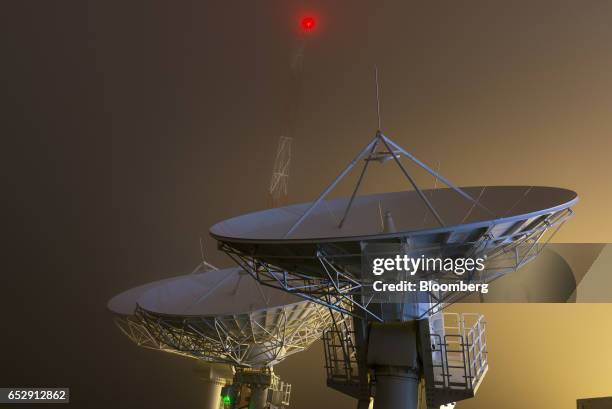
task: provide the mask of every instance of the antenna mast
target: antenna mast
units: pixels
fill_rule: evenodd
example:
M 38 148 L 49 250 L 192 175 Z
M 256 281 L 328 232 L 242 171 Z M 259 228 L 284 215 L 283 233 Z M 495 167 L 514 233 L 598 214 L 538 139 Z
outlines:
M 376 64 L 375 66 L 375 74 L 376 90 L 376 94 L 377 110 L 378 130 L 381 131 L 382 127 L 381 121 L 380 104 L 380 94 L 379 77 L 378 68 Z

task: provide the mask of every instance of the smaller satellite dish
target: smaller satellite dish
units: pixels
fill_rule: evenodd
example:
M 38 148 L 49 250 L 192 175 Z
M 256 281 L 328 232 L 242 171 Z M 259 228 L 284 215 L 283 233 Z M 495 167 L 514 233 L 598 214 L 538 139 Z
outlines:
M 324 330 L 332 325 L 332 317 L 327 308 L 319 304 L 311 303 L 291 294 L 261 285 L 240 268 L 231 268 L 177 277 L 152 286 L 140 294 L 136 314 L 141 317 L 149 331 L 161 342 L 180 352 L 202 359 L 250 368 L 269 368 L 294 353 L 304 350 L 321 337 Z

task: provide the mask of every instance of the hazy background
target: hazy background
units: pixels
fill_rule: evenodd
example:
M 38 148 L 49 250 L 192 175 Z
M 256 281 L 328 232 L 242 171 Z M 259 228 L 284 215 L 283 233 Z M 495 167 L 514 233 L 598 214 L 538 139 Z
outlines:
M 111 296 L 135 285 L 188 271 L 199 261 L 199 236 L 206 237 L 207 258 L 219 266 L 230 266 L 229 258 L 216 251 L 206 232 L 218 220 L 268 206 L 266 193 L 277 141 L 283 127 L 291 55 L 295 52 L 295 30 L 302 12 L 311 11 L 320 23 L 307 47 L 304 63 L 304 99 L 295 140 L 289 200 L 295 202 L 313 199 L 373 134 L 376 128 L 373 65 L 378 64 L 381 75 L 384 132 L 459 184 L 544 184 L 574 188 L 582 197 L 575 216 L 556 237 L 557 242 L 612 242 L 612 219 L 608 215 L 612 169 L 612 2 L 606 1 L 279 1 L 12 1 L 0 3 L 0 130 L 4 268 L 0 282 L 0 386 L 70 386 L 74 408 L 198 408 L 199 384 L 186 360 L 136 348 L 114 327 L 104 305 Z M 489 326 L 490 370 L 476 398 L 458 408 L 575 408 L 575 398 L 612 394 L 612 305 L 468 305 L 465 310 L 485 312 Z M 294 384 L 292 409 L 352 408 L 355 402 L 325 387 L 321 344 L 280 364 L 276 372 Z M 394 169 L 391 173 L 373 172 L 363 191 L 401 190 L 407 185 Z M 339 187 L 338 195 L 349 192 L 349 184 Z

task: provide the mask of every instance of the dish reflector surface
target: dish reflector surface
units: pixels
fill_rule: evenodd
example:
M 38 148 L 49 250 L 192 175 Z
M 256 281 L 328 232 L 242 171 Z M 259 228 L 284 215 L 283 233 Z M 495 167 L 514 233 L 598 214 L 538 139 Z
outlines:
M 449 231 L 454 227 L 475 224 L 487 224 L 526 218 L 539 214 L 545 214 L 569 207 L 577 201 L 577 194 L 571 190 L 553 187 L 535 186 L 477 186 L 461 188 L 473 198 L 479 198 L 479 203 L 493 212 L 497 217 L 493 217 L 482 209 L 467 201 L 450 188 L 422 190 L 448 226 L 442 227 L 430 215 L 415 191 L 405 191 L 357 196 L 352 205 L 349 215 L 342 228 L 338 228 L 339 220 L 348 204 L 348 198 L 333 199 L 320 204 L 298 228 L 289 236 L 284 236 L 312 203 L 304 203 L 252 213 L 225 220 L 213 226 L 210 231 L 214 237 L 223 241 L 288 241 L 292 240 L 306 242 L 344 240 L 348 238 L 381 237 L 390 237 L 427 230 Z M 380 212 L 391 212 L 397 232 L 383 234 Z
M 132 288 L 121 293 L 112 298 L 107 304 L 107 308 L 114 313 L 121 315 L 130 315 L 134 314 L 139 298 L 150 289 L 176 279 L 178 277 L 171 277 Z
M 296 296 L 261 285 L 240 268 L 230 268 L 221 270 L 215 270 L 202 273 L 185 275 L 161 282 L 157 285 L 152 286 L 142 293 L 138 300 L 138 305 L 149 312 L 159 314 L 189 317 L 198 316 L 210 317 L 224 315 L 233 315 L 252 312 L 304 302 L 304 300 Z

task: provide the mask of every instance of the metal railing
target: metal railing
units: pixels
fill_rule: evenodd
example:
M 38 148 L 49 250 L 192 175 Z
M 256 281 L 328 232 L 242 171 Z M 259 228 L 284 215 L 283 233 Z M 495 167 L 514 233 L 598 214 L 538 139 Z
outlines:
M 271 398 L 269 398 L 269 403 L 278 406 L 285 407 L 290 405 L 291 384 L 281 381 L 278 375 L 272 374 L 270 388 Z
M 467 390 L 476 390 L 488 367 L 487 350 L 484 316 L 477 314 L 439 313 L 430 318 L 430 336 L 433 372 L 434 376 L 433 381 L 433 388 L 441 388 Z
M 359 384 L 359 375 L 356 351 L 354 340 L 354 332 L 349 325 L 336 325 L 323 333 L 325 361 L 328 382 L 344 385 L 353 385 L 355 386 Z

